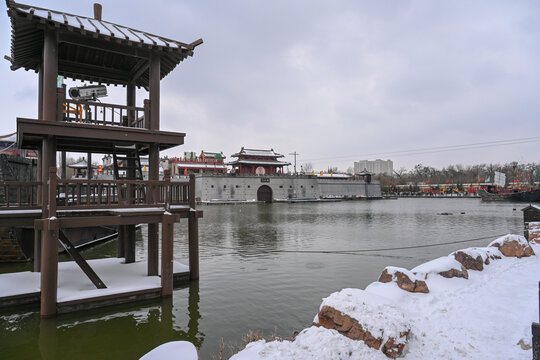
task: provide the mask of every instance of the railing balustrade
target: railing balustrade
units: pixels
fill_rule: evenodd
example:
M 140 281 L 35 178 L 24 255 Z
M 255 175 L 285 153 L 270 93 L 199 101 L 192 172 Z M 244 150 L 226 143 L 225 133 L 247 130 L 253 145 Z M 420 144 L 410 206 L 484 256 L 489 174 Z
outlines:
M 0 208 L 18 209 L 35 208 L 39 206 L 38 193 L 38 189 L 41 185 L 41 182 L 3 181 L 5 182 L 0 182 Z
M 56 210 L 64 210 L 122 208 L 147 207 L 174 205 L 189 205 L 189 193 L 190 182 L 186 181 L 180 182 L 167 180 L 143 181 L 137 180 L 55 179 L 56 185 Z M 30 182 L 6 181 L 0 183 L 0 210 L 38 208 L 42 205 L 37 195 L 42 184 L 41 182 Z
M 73 122 L 80 123 L 107 126 L 120 126 L 136 128 L 145 128 L 145 117 L 148 117 L 148 109 L 141 107 L 129 106 L 87 101 L 78 101 L 70 99 L 63 100 L 59 99 L 60 104 L 57 112 L 59 121 Z

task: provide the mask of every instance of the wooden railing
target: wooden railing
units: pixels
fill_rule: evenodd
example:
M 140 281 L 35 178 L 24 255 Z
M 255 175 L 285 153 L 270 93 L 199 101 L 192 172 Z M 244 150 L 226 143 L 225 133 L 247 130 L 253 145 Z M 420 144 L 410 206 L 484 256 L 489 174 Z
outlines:
M 58 102 L 57 116 L 59 121 L 73 122 L 97 125 L 110 126 L 121 126 L 137 128 L 147 128 L 147 122 L 149 118 L 149 107 L 146 102 L 144 107 L 129 106 L 87 101 L 79 101 L 68 99 L 63 100 L 59 97 Z
M 103 180 L 71 179 L 58 179 L 54 177 L 49 183 L 55 190 L 48 194 L 55 194 L 56 200 L 56 210 L 66 210 L 118 208 L 153 207 L 157 206 L 166 208 L 171 205 L 189 205 L 193 203 L 190 199 L 190 187 L 194 185 L 194 178 L 189 181 L 177 182 L 171 182 L 169 176 L 162 180 L 149 181 L 133 180 Z M 41 207 L 41 200 L 37 195 L 41 189 L 41 182 L 21 182 L 12 181 L 8 182 L 0 182 L 0 209 L 24 209 Z
M 126 180 L 94 180 L 72 179 L 70 180 L 57 180 L 56 189 L 57 209 L 61 209 L 110 208 L 147 207 L 156 206 L 165 207 L 168 205 L 189 205 L 189 182 L 154 181 Z
M 35 208 L 39 206 L 38 193 L 41 186 L 41 182 L 26 182 L 14 181 L 5 181 L 0 183 L 0 208 L 18 209 Z

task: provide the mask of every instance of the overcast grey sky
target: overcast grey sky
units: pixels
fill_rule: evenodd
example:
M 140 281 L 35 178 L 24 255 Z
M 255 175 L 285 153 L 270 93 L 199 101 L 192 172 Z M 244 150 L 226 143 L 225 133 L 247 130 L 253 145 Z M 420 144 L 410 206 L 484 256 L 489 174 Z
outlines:
M 334 165 L 345 171 L 355 160 L 381 158 L 394 160 L 394 168 L 410 168 L 419 163 L 439 168 L 449 165 L 515 161 L 539 162 L 540 141 L 513 145 L 411 155 L 371 154 L 540 136 L 540 1 L 280 1 L 167 1 L 103 0 L 103 19 L 188 43 L 202 37 L 205 42 L 161 83 L 162 129 L 187 133 L 185 145 L 164 154 L 181 155 L 185 151 L 221 151 L 228 157 L 243 146 L 250 148 L 271 148 L 283 154 L 299 152 L 298 164 L 311 162 L 318 171 Z M 2 60 L 0 70 L 2 120 L 0 135 L 15 131 L 15 117 L 37 118 L 37 75 L 20 70 L 12 72 L 7 61 Z M 46 1 L 36 0 L 23 3 L 92 17 L 92 1 Z M 10 25 L 5 11 L 0 18 L 2 55 L 10 55 Z M 109 88 L 111 100 L 124 103 L 124 88 Z M 146 93 L 140 90 L 138 99 L 141 103 Z

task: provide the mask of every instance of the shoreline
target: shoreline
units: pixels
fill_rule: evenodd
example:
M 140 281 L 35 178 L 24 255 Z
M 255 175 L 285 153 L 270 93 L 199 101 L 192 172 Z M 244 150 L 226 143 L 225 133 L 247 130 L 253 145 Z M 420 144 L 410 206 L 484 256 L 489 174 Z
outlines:
M 447 256 L 429 261 L 410 270 L 388 266 L 379 279 L 363 289 L 344 289 L 330 295 L 323 300 L 312 326 L 302 330 L 293 341 L 276 341 L 268 342 L 261 340 L 248 344 L 245 349 L 231 357 L 232 360 L 261 359 L 330 359 L 361 359 L 366 358 L 378 360 L 393 358 L 382 351 L 393 333 L 394 349 L 400 344 L 403 359 L 470 358 L 531 359 L 531 322 L 538 320 L 538 299 L 536 274 L 540 273 L 540 255 L 540 245 L 533 242 L 529 245 L 521 235 L 507 235 L 493 241 L 485 248 L 469 248 L 456 251 Z M 376 334 L 382 328 L 381 344 L 371 348 L 366 339 L 353 339 L 355 322 Z M 503 244 L 514 240 L 525 248 L 535 249 L 533 253 L 519 258 L 501 253 Z M 338 310 L 338 319 L 329 327 L 326 308 L 331 305 Z M 396 323 L 403 324 L 401 332 L 393 327 Z M 425 283 L 418 292 L 414 290 L 420 282 Z M 471 264 L 470 259 L 481 260 Z M 400 338 L 399 334 L 404 334 L 406 328 L 408 333 Z

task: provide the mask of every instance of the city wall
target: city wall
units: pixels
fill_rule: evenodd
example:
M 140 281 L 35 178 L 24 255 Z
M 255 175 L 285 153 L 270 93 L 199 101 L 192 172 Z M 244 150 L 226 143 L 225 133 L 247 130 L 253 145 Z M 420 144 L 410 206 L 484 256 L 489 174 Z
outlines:
M 196 176 L 196 196 L 198 200 L 203 202 L 222 201 L 257 201 L 260 187 L 270 187 L 273 200 L 308 200 L 324 198 L 381 198 L 380 184 L 377 180 L 369 184 L 361 180 L 347 180 L 321 179 L 311 176 L 256 176 L 206 175 Z

